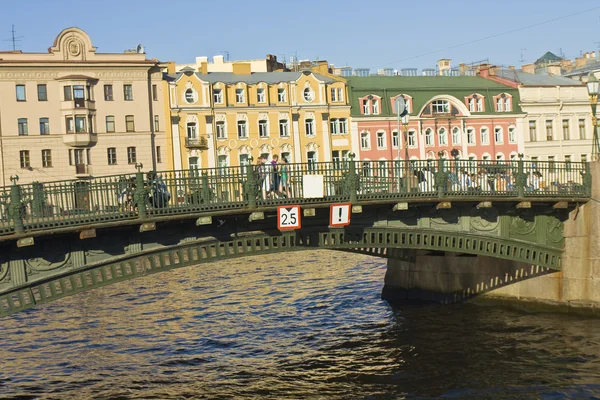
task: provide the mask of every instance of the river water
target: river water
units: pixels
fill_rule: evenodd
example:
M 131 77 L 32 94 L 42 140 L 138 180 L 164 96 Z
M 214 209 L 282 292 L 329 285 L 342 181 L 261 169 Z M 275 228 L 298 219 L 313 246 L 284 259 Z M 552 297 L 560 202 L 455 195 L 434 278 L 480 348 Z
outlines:
M 385 272 L 385 260 L 339 252 L 316 251 L 284 255 L 253 257 L 191 267 L 121 283 L 71 297 L 0 320 L 0 398 L 33 399 L 377 399 L 423 398 L 557 399 L 570 398 L 585 399 L 600 398 L 600 319 L 549 313 L 528 313 L 497 307 L 464 304 L 447 306 L 431 305 L 391 306 L 380 298 Z

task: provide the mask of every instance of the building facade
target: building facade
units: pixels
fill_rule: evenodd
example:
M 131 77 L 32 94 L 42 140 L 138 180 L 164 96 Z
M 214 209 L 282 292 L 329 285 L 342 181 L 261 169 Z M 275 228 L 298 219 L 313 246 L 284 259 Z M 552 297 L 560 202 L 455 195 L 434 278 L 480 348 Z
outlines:
M 523 122 L 525 154 L 529 159 L 544 161 L 589 161 L 591 156 L 593 132 L 592 116 L 587 89 L 584 83 L 569 78 L 541 73 L 531 74 L 513 70 L 504 70 L 484 69 L 480 71 L 481 76 L 516 87 L 519 91 L 521 108 L 526 115 Z
M 349 121 L 350 111 L 345 82 L 322 74 L 309 71 L 299 72 L 282 72 L 250 73 L 250 67 L 239 66 L 234 73 L 204 73 L 188 68 L 176 73 L 171 66 L 170 73 L 164 76 L 169 85 L 168 100 L 171 123 L 167 139 L 170 169 L 207 168 L 246 165 L 251 157 L 256 161 L 262 154 L 270 159 L 275 153 L 291 162 L 311 162 L 326 161 L 349 154 L 351 142 L 349 135 Z
M 352 108 L 351 136 L 353 140 L 352 149 L 363 160 L 407 159 L 423 159 L 438 158 L 438 153 L 447 158 L 452 158 L 452 150 L 459 159 L 479 159 L 483 160 L 514 159 L 523 149 L 522 120 L 523 114 L 519 105 L 518 89 L 478 77 L 396 77 L 347 78 Z M 399 126 L 396 105 L 397 97 L 402 97 L 409 113 L 405 142 L 403 127 Z
M 143 163 L 145 170 L 161 164 L 164 157 L 164 131 L 165 127 L 161 68 L 156 60 L 147 60 L 140 45 L 137 51 L 127 51 L 121 54 L 97 53 L 88 35 L 79 28 L 67 28 L 60 33 L 46 53 L 23 53 L 19 51 L 0 52 L 0 177 L 3 185 L 10 185 L 10 176 L 19 176 L 19 183 L 73 179 L 86 179 L 97 176 L 135 172 L 135 163 Z

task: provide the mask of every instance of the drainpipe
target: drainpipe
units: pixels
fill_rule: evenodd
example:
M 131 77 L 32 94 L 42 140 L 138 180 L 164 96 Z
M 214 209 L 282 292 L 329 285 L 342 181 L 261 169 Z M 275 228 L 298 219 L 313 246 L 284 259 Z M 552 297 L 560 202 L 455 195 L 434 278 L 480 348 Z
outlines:
M 557 94 L 559 101 L 558 118 L 559 116 L 558 123 L 559 121 L 558 128 L 562 130 L 562 119 L 561 112 L 564 106 L 564 104 L 562 100 L 561 101 L 560 90 L 560 86 L 557 86 Z M 560 136 L 559 144 L 560 148 L 561 160 L 564 161 L 563 141 L 563 137 L 564 131 L 562 131 Z
M 152 166 L 152 170 L 157 171 L 156 160 L 155 131 L 154 123 L 153 106 L 152 79 L 151 81 L 152 71 L 153 67 L 157 67 L 158 69 L 158 64 L 155 65 L 148 70 L 147 79 L 148 98 L 149 104 L 149 111 L 150 133 L 151 144 Z
M 1 166 L 0 166 L 2 173 L 2 186 L 6 186 L 5 175 L 5 169 L 4 154 L 3 145 L 2 124 L 2 119 L 1 108 L 0 110 L 0 154 Z

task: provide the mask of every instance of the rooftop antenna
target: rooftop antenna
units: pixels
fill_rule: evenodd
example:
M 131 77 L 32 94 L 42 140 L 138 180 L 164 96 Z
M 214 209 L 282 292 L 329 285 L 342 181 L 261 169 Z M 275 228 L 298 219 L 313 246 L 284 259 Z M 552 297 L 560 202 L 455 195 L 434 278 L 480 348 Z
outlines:
M 229 62 L 230 58 L 230 53 L 226 50 L 222 51 L 222 52 L 225 56 L 225 61 L 228 62 Z
M 522 65 L 525 61 L 524 56 L 524 51 L 528 50 L 525 48 L 521 48 L 520 51 L 520 60 L 519 60 Z
M 13 52 L 14 51 L 16 51 L 16 43 L 20 41 L 25 36 L 15 36 L 16 30 L 15 32 L 15 27 L 16 26 L 12 25 L 11 33 L 11 37 L 10 39 L 6 39 L 3 41 L 11 41 L 12 43 Z

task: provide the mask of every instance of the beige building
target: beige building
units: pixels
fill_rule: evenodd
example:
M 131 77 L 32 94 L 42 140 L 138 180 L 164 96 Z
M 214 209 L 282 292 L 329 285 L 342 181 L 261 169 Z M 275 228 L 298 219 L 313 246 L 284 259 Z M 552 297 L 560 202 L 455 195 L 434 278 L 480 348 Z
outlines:
M 216 73 L 220 72 L 229 73 L 234 73 L 234 66 L 241 64 L 248 66 L 251 73 L 260 72 L 269 72 L 286 70 L 285 64 L 278 61 L 276 56 L 268 54 L 265 58 L 261 59 L 226 61 L 223 55 L 214 55 L 212 62 L 205 56 L 196 57 L 196 62 L 189 64 L 177 64 L 174 69 L 178 72 L 184 69 L 189 68 L 198 71 L 203 68 L 208 73 Z
M 89 37 L 83 30 L 73 27 L 62 30 L 46 53 L 24 53 L 20 51 L 0 52 L 0 185 L 10 185 L 10 176 L 19 175 L 19 183 L 73 179 L 87 179 L 96 176 L 135 172 L 135 163 L 142 163 L 146 172 L 155 166 L 161 170 L 165 143 L 164 97 L 161 67 L 158 61 L 147 59 L 142 47 L 116 54 L 97 53 Z

